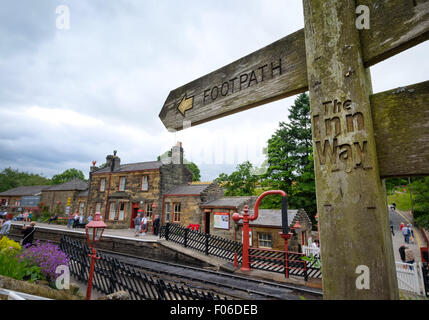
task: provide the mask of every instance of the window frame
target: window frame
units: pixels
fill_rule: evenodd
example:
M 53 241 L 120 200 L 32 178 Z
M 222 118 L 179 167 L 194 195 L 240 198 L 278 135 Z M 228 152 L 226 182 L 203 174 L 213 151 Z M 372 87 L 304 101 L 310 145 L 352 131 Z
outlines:
M 173 204 L 173 222 L 180 222 L 181 214 L 181 204 L 180 202 L 176 202 L 174 203 Z M 179 207 L 179 211 L 176 211 L 176 205 L 180 206 Z M 177 218 L 178 216 L 178 220 Z
M 120 178 L 119 176 L 119 180 L 118 191 L 119 191 L 122 192 L 120 191 L 124 192 L 126 187 L 126 178 L 125 176 L 121 176 Z M 123 189 L 122 191 L 121 189 L 121 181 L 124 180 Z
M 124 221 L 125 219 L 126 210 L 127 206 L 127 202 L 119 202 L 117 217 L 117 220 L 120 221 Z M 121 205 L 123 205 L 124 206 L 123 211 L 123 216 L 121 220 Z
M 106 178 L 101 178 L 100 181 L 99 188 L 99 192 L 105 192 L 106 186 Z M 103 190 L 102 188 L 103 185 Z M 102 183 L 103 182 L 105 183 Z
M 145 211 L 147 219 L 150 220 L 152 219 L 153 212 L 153 208 L 152 207 L 153 203 L 146 203 L 145 206 Z
M 165 214 L 165 222 L 168 223 L 170 222 L 171 212 L 171 202 L 165 202 L 164 210 Z M 167 204 L 168 206 L 168 211 L 167 208 Z
M 109 205 L 108 220 L 112 221 L 115 220 L 116 220 L 116 213 L 117 215 L 116 208 L 116 202 L 110 202 Z M 114 211 L 114 215 L 112 219 L 111 215 L 112 217 L 112 205 L 114 205 L 115 210 Z
M 271 233 L 265 232 L 258 232 L 258 247 L 261 248 L 268 249 L 272 249 L 273 242 L 273 238 Z M 263 237 L 264 236 L 269 236 L 269 240 Z M 269 244 L 268 243 L 269 241 L 270 245 L 271 246 L 262 245 L 265 244 Z M 262 244 L 260 243 L 264 243 Z
M 141 191 L 146 192 L 150 191 L 149 190 L 149 176 L 147 175 L 143 175 L 141 178 Z M 144 185 L 143 180 L 146 176 L 146 179 L 147 189 L 144 189 L 143 187 Z

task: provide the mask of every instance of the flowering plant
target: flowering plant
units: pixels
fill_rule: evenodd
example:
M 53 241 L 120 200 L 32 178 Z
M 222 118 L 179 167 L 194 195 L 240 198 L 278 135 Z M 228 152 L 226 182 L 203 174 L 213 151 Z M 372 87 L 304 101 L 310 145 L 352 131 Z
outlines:
M 35 245 L 28 247 L 26 244 L 25 249 L 21 255 L 23 259 L 30 261 L 41 268 L 42 273 L 46 278 L 49 282 L 54 283 L 57 276 L 56 274 L 56 270 L 58 266 L 63 265 L 69 266 L 69 261 L 65 253 L 60 250 L 58 246 L 51 243 L 49 241 L 45 243 L 40 243 L 37 239 Z
M 12 240 L 5 236 L 3 236 L 0 241 L 0 251 L 8 251 L 11 249 L 15 252 L 17 252 L 21 250 L 21 247 L 19 243 Z
M 31 282 L 36 281 L 34 280 L 44 279 L 44 277 L 41 273 L 41 268 L 35 265 L 31 262 L 23 259 L 19 254 L 22 248 L 18 243 L 4 236 L 0 241 L 0 274 L 6 276 L 11 277 L 15 279 L 22 280 L 28 280 Z

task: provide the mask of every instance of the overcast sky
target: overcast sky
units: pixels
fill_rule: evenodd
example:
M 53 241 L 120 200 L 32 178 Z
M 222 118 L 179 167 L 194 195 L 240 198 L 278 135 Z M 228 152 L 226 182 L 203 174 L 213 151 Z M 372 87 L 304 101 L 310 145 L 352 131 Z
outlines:
M 1 2 L 0 18 L 0 169 L 10 167 L 50 177 L 72 167 L 81 169 L 87 177 L 92 160 L 103 163 L 107 154 L 117 149 L 122 163 L 127 163 L 153 160 L 177 142 L 182 140 L 186 158 L 201 166 L 203 180 L 212 180 L 222 171 L 229 170 L 246 159 L 258 166 L 264 159 L 262 149 L 277 127 L 280 120 L 287 120 L 287 108 L 295 101 L 292 97 L 175 133 L 169 133 L 157 117 L 170 91 L 267 45 L 303 27 L 302 1 L 246 0 L 211 1 L 171 0 L 84 0 L 76 1 L 36 0 L 11 0 Z M 374 93 L 427 80 L 429 46 L 426 42 L 371 68 Z M 66 5 L 70 14 L 70 29 L 58 29 L 57 24 L 60 13 L 55 12 L 59 5 Z

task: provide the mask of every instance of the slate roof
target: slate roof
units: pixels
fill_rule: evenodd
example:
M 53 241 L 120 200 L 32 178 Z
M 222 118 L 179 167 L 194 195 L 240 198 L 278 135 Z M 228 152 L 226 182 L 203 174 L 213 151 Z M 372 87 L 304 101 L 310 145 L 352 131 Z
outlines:
M 232 197 L 224 197 L 214 200 L 206 202 L 200 206 L 203 207 L 213 207 L 232 208 L 236 208 L 250 201 L 251 201 L 253 197 L 255 201 L 257 197 L 247 196 L 236 196 Z
M 196 185 L 181 185 L 174 187 L 167 192 L 165 193 L 168 195 L 199 195 L 211 184 L 200 184 Z
M 282 227 L 281 210 L 279 209 L 259 209 L 258 215 L 257 219 L 249 222 L 249 226 L 275 226 Z M 298 210 L 294 209 L 288 209 L 288 225 L 291 227 Z M 248 211 L 250 215 L 254 213 L 253 209 Z M 242 224 L 241 220 L 239 224 Z
M 69 181 L 61 184 L 51 186 L 48 188 L 44 189 L 44 191 L 72 191 L 79 190 L 83 191 L 87 189 L 88 189 L 88 183 L 79 179 L 73 179 Z
M 114 170 L 113 172 L 117 173 L 118 172 L 139 171 L 147 170 L 158 169 L 162 166 L 162 162 L 160 161 L 150 161 L 148 162 L 144 162 L 125 164 L 121 164 L 118 169 Z M 93 172 L 93 174 L 106 173 L 112 172 L 110 171 L 110 167 L 106 167 L 100 169 Z
M 40 186 L 23 186 L 11 189 L 0 193 L 0 196 L 33 196 L 39 193 L 43 190 L 50 187 L 50 185 L 44 185 Z

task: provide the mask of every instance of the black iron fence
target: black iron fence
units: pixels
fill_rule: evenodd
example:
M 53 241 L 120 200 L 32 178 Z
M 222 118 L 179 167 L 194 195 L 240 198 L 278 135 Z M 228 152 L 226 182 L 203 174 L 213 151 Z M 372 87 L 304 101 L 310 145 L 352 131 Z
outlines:
M 93 281 L 93 287 L 104 294 L 110 294 L 117 291 L 124 290 L 130 294 L 131 299 L 136 300 L 217 300 L 226 299 L 208 290 L 197 290 L 182 284 L 178 285 L 174 283 L 168 282 L 158 277 L 144 273 L 137 269 L 133 265 L 129 265 L 116 259 L 106 255 L 101 252 L 96 252 L 100 259 L 95 262 Z M 60 243 L 60 249 L 67 254 L 70 261 L 70 273 L 82 282 L 87 282 L 89 277 L 90 259 L 89 255 L 90 251 L 89 247 L 85 244 L 65 236 L 63 236 Z
M 205 253 L 205 254 L 215 256 L 230 261 L 234 261 L 235 254 L 237 254 L 237 261 L 241 263 L 242 248 L 242 244 L 238 242 L 230 240 L 220 237 L 204 233 L 186 228 L 177 224 L 169 223 L 161 227 L 159 237 L 168 240 L 189 248 Z
M 302 259 L 306 257 L 304 253 L 289 252 L 287 254 L 287 260 L 285 256 L 285 251 L 274 250 L 270 249 L 250 248 L 249 251 L 250 268 L 279 273 L 287 275 L 302 276 L 307 281 L 309 277 L 314 278 L 322 278 L 321 270 L 319 266 L 320 262 L 316 259 L 313 261 L 307 261 Z
M 235 253 L 237 256 L 237 262 L 241 264 L 243 247 L 241 242 L 229 240 L 221 237 L 203 233 L 199 231 L 195 231 L 176 224 L 169 223 L 161 227 L 159 236 L 167 240 L 204 253 L 207 255 L 212 255 L 233 262 Z M 321 270 L 319 266 L 320 262 L 317 258 L 310 261 L 303 260 L 306 256 L 302 253 L 288 252 L 286 260 L 285 251 L 267 249 L 251 248 L 249 250 L 250 268 L 286 274 L 286 267 L 289 275 L 302 276 L 306 281 L 309 277 L 314 278 L 322 278 Z

